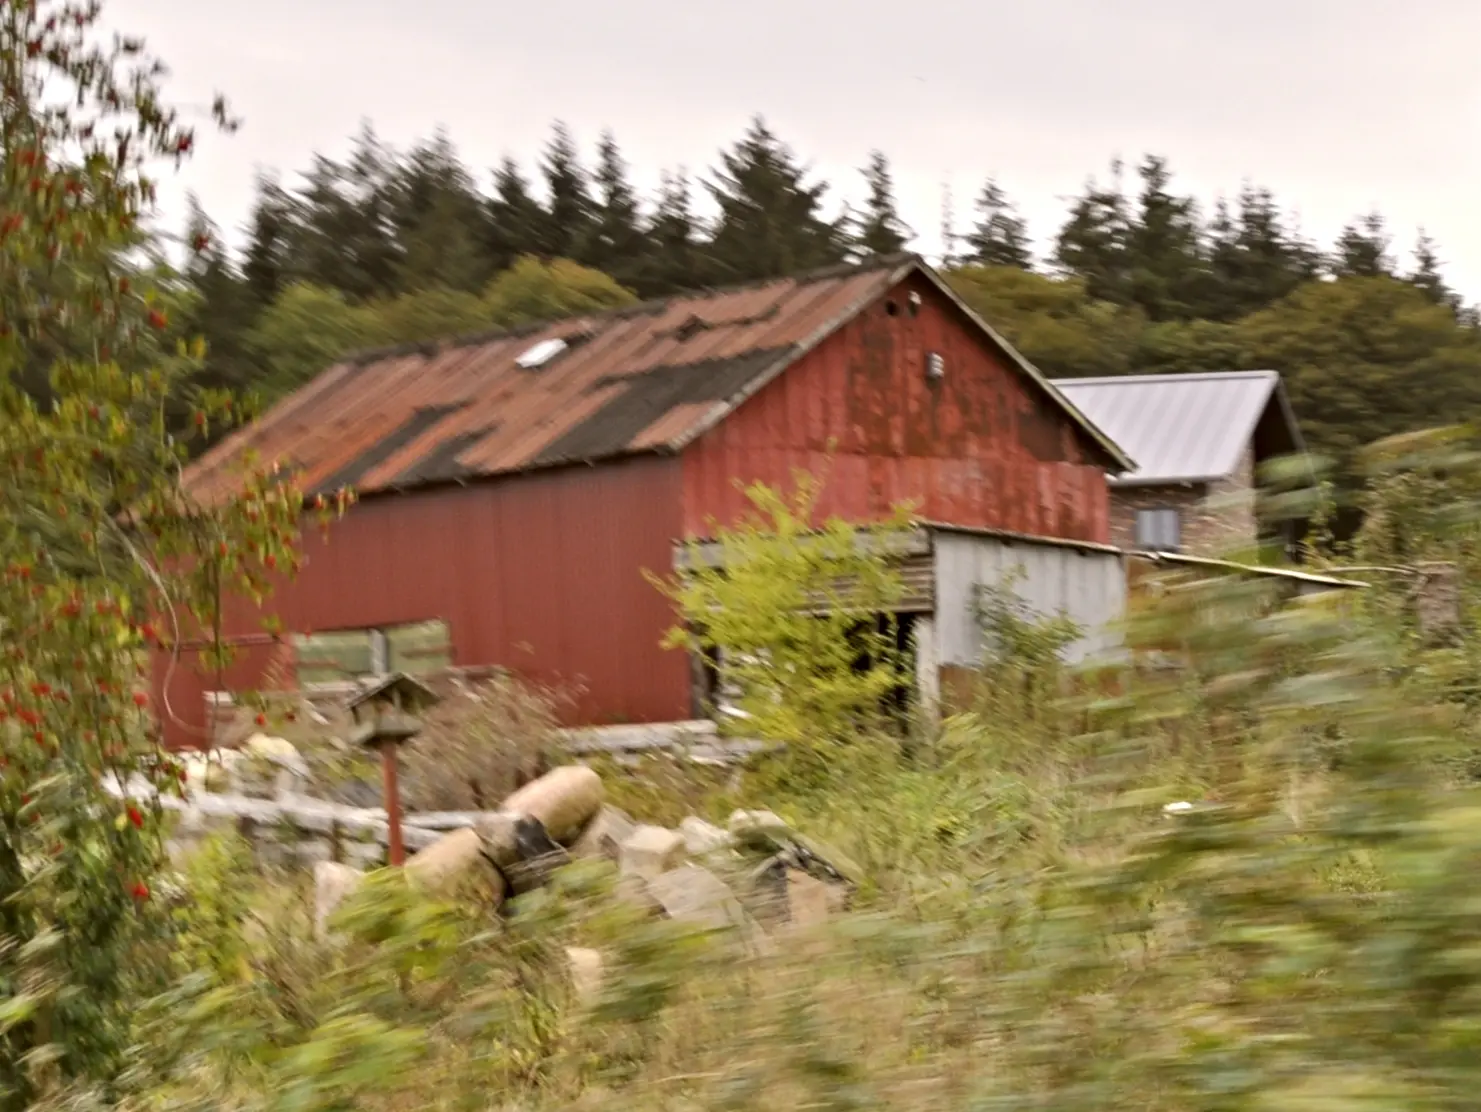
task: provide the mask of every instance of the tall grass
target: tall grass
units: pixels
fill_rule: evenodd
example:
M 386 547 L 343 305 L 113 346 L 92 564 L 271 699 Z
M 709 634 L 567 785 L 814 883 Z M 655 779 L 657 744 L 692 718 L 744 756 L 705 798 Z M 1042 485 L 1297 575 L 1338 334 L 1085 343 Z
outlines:
M 606 770 L 614 797 L 641 817 L 671 822 L 686 812 L 719 816 L 734 805 L 769 807 L 860 863 L 869 877 L 853 910 L 811 930 L 773 923 L 766 952 L 643 917 L 613 895 L 609 869 L 575 865 L 501 919 L 473 906 L 430 904 L 383 877 L 340 914 L 341 946 L 314 942 L 302 888 L 263 887 L 230 852 L 197 857 L 196 893 L 252 893 L 186 904 L 179 993 L 141 1012 L 141 1045 L 169 1070 L 139 1086 L 138 1108 L 753 1110 L 780 1108 L 942 1110 L 1471 1109 L 1481 1088 L 1481 901 L 1472 891 L 1481 855 L 1481 796 L 1456 762 L 1477 750 L 1476 710 L 1455 677 L 1476 639 L 1434 649 L 1415 637 L 1399 586 L 1291 600 L 1265 583 L 1171 576 L 1128 626 L 1129 661 L 1094 674 L 1071 674 L 1051 652 L 1001 651 L 986 659 L 973 690 L 926 745 L 824 721 L 794 731 L 789 746 L 809 745 L 806 778 L 787 777 L 788 756 L 764 758 L 738 779 L 674 761 Z M 578 1001 L 565 977 L 566 945 L 598 948 L 608 975 L 599 1001 Z M 1031 649 L 1056 630 L 1022 626 L 1018 643 Z

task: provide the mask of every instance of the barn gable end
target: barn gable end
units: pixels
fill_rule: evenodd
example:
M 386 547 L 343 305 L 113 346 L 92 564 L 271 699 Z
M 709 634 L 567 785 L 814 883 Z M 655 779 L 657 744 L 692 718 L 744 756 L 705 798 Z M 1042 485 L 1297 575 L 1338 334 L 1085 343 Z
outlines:
M 1053 396 L 1030 377 L 929 276 L 913 270 L 683 451 L 685 534 L 698 537 L 712 532 L 711 519 L 732 523 L 748 505 L 736 484 L 758 482 L 788 488 L 799 468 L 826 479 L 819 512 L 858 521 L 883 520 L 897 503 L 914 499 L 919 517 L 969 526 L 1104 543 L 1109 533 L 1104 455 Z M 931 371 L 939 356 L 939 377 Z

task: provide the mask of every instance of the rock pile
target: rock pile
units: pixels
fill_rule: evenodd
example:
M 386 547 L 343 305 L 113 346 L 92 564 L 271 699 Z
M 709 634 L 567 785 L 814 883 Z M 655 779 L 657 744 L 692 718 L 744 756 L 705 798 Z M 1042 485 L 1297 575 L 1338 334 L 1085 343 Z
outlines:
M 648 911 L 704 929 L 736 930 L 752 952 L 766 952 L 771 946 L 769 933 L 790 923 L 813 926 L 844 908 L 863 876 L 844 855 L 798 832 L 770 811 L 735 811 L 724 829 L 691 815 L 675 829 L 639 823 L 604 801 L 601 777 L 583 765 L 561 766 L 520 789 L 468 828 L 451 831 L 407 860 L 407 881 L 418 890 L 442 896 L 472 895 L 498 909 L 506 900 L 544 884 L 554 869 L 576 859 L 607 859 L 620 871 L 618 894 Z M 327 861 L 316 866 L 316 912 L 322 935 L 335 908 L 357 887 L 363 872 Z M 579 993 L 589 998 L 599 980 L 599 954 L 574 950 L 569 956 Z

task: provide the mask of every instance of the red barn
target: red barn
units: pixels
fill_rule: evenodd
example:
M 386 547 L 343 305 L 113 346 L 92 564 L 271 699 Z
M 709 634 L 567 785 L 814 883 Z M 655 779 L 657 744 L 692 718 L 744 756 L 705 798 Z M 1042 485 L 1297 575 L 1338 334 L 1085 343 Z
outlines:
M 338 363 L 197 461 L 186 476 L 193 493 L 208 499 L 229 489 L 244 451 L 294 470 L 307 493 L 353 486 L 361 498 L 323 544 L 311 532 L 305 569 L 271 601 L 286 630 L 297 632 L 300 679 L 328 654 L 344 672 L 367 672 L 438 645 L 459 666 L 496 665 L 580 691 L 575 717 L 584 723 L 669 721 L 691 715 L 691 668 L 684 656 L 658 647 L 674 615 L 641 573 L 671 568 L 675 539 L 708 535 L 712 520 L 731 521 L 745 508 L 736 480 L 787 486 L 795 469 L 828 470 L 820 511 L 862 523 L 887 517 L 896 503 L 912 499 L 921 518 L 963 527 L 1103 545 L 1109 539 L 1107 473 L 1125 471 L 1131 462 L 916 257 L 899 257 L 462 340 L 377 352 Z M 207 680 L 181 661 L 169 683 L 174 744 L 189 744 L 204 724 Z M 240 689 L 261 684 L 270 652 L 249 650 L 225 682 Z M 235 614 L 237 630 L 258 629 L 256 615 Z

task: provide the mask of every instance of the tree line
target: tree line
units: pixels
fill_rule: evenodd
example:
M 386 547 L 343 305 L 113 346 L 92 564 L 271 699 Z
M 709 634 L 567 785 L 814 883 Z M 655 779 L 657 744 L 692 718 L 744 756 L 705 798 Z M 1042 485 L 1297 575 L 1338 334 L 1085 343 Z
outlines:
M 193 201 L 186 236 L 193 249 L 177 283 L 180 326 L 207 339 L 205 383 L 281 395 L 351 348 L 440 337 L 707 287 L 767 278 L 908 248 L 914 236 L 898 212 L 889 159 L 876 150 L 861 169 L 863 203 L 838 210 L 800 156 L 758 116 L 704 175 L 666 171 L 654 196 L 639 193 L 615 136 L 606 132 L 586 159 L 569 128 L 557 122 L 532 174 L 508 157 L 492 170 L 485 190 L 442 131 L 397 152 L 365 126 L 343 160 L 320 156 L 290 185 L 269 174 L 260 177 L 242 251 L 229 253 L 205 212 Z M 1421 232 L 1403 268 L 1382 214 L 1363 213 L 1326 248 L 1309 239 L 1269 189 L 1250 184 L 1208 207 L 1177 189 L 1167 158 L 1147 154 L 1129 175 L 1121 162 L 1087 181 L 1039 258 L 1019 210 L 998 181 L 984 181 L 965 220 L 945 225 L 947 280 L 1046 372 L 1063 376 L 1272 367 L 1284 372 L 1312 446 L 1343 460 L 1367 440 L 1471 411 L 1481 400 L 1481 323 L 1444 279 L 1437 245 Z M 694 202 L 702 191 L 715 215 L 702 219 Z

